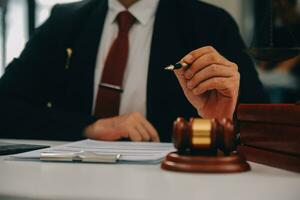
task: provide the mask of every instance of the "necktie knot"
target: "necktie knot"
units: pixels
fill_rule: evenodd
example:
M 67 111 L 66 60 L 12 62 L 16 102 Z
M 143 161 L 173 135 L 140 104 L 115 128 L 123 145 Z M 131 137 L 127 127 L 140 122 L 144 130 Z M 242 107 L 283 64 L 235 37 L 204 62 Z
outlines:
M 134 16 L 129 12 L 127 11 L 123 11 L 119 13 L 117 17 L 117 21 L 119 26 L 119 31 L 123 33 L 128 34 L 129 31 L 133 24 L 134 24 L 135 20 Z

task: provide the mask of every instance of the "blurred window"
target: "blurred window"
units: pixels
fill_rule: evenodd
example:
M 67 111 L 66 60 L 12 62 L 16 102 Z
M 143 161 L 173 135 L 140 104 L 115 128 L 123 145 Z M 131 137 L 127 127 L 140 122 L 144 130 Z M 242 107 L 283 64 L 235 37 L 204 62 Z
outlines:
M 68 3 L 73 2 L 80 1 L 82 0 L 36 0 L 37 7 L 36 8 L 36 25 L 38 26 L 42 24 L 49 16 L 51 9 L 55 4 L 62 3 Z
M 7 11 L 5 18 L 6 24 L 6 39 L 5 44 L 6 48 L 5 62 L 5 66 L 13 60 L 13 58 L 18 57 L 24 47 L 25 44 L 29 37 L 28 30 L 29 23 L 28 14 L 28 0 L 8 0 Z M 35 0 L 36 6 L 36 11 L 35 15 L 36 17 L 35 21 L 36 27 L 41 25 L 48 17 L 53 6 L 58 3 L 68 3 L 77 1 L 81 0 Z M 2 52 L 0 52 L 0 76 L 2 75 L 4 67 L 2 62 L 3 58 Z M 0 25 L 1 35 L 0 40 L 0 44 L 2 44 L 2 37 L 3 39 L 2 29 Z M 0 9 L 0 14 L 2 12 Z
M 5 43 L 6 49 L 5 61 L 6 65 L 10 62 L 11 62 L 13 58 L 18 56 L 23 48 L 27 37 L 27 32 L 26 34 L 27 28 L 26 29 L 27 23 L 27 5 L 27 1 L 21 0 L 9 0 L 8 3 L 7 7 L 6 20 L 6 39 Z

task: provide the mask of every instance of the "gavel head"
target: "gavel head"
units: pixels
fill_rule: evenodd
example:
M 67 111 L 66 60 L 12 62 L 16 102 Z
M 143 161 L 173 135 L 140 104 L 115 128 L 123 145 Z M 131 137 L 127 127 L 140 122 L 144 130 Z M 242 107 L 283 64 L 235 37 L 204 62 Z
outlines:
M 220 120 L 216 119 L 203 119 L 191 118 L 189 122 L 185 121 L 183 118 L 179 118 L 174 122 L 173 131 L 173 140 L 175 148 L 177 149 L 179 153 L 190 152 L 196 152 L 201 154 L 201 152 L 204 154 L 209 153 L 207 154 L 215 153 L 220 150 L 227 154 L 233 151 L 235 147 L 235 137 L 234 128 L 233 124 L 231 120 L 225 118 Z

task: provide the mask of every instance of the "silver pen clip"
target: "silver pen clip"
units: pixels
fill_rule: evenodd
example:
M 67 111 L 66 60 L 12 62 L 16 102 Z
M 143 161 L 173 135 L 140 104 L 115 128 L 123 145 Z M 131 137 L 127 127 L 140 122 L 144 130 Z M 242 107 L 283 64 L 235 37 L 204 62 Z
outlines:
M 79 152 L 42 152 L 40 156 L 40 160 L 45 161 L 65 162 L 80 162 L 99 163 L 117 163 L 120 159 L 121 155 L 119 154 L 99 154 L 92 152 L 83 151 Z

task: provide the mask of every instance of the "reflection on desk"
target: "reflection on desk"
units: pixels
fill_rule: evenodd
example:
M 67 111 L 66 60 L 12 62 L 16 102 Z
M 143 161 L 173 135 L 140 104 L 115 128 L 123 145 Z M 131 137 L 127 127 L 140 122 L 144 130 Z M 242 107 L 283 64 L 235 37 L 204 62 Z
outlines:
M 251 163 L 252 172 L 236 174 L 191 174 L 170 172 L 161 170 L 159 165 L 145 165 L 123 164 L 119 165 L 109 164 L 57 163 L 38 162 L 30 161 L 25 162 L 9 160 L 6 156 L 0 158 L 0 199 L 92 199 L 116 200 L 120 199 L 133 200 L 152 200 L 163 199 L 180 200 L 184 199 L 191 200 L 197 200 L 202 199 L 209 200 L 213 199 L 248 200 L 270 199 L 271 200 L 300 200 L 300 174 L 290 172 L 262 165 Z M 63 144 L 63 142 L 33 141 L 15 140 L 0 140 L 4 141 L 36 144 L 55 145 Z

